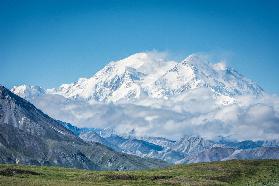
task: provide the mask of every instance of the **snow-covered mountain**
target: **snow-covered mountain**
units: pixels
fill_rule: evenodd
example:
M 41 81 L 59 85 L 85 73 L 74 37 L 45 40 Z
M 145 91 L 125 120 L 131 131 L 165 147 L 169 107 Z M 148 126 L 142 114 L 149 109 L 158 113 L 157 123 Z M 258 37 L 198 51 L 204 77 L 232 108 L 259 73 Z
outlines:
M 144 137 L 146 135 L 154 137 L 160 136 L 173 139 L 177 139 L 184 135 L 194 135 L 203 136 L 210 139 L 220 135 L 229 136 L 243 140 L 256 139 L 279 139 L 278 125 L 279 119 L 279 97 L 266 94 L 261 87 L 222 62 L 213 63 L 204 56 L 199 54 L 193 54 L 180 62 L 169 60 L 162 54 L 154 52 L 138 53 L 118 61 L 111 62 L 90 78 L 81 78 L 74 83 L 64 84 L 59 87 L 45 90 L 34 86 L 22 86 L 14 87 L 11 91 L 30 101 L 39 108 L 54 118 L 71 123 L 76 123 L 79 127 L 100 128 L 111 128 L 120 133 L 135 130 L 136 136 Z M 153 139 L 151 143 L 157 144 Z
M 93 76 L 89 78 L 81 78 L 76 82 L 69 84 L 64 84 L 57 88 L 49 89 L 45 91 L 50 94 L 58 94 L 68 98 L 102 102 L 111 102 L 128 101 L 146 98 L 160 98 L 167 99 L 170 97 L 180 95 L 194 89 L 202 88 L 206 88 L 213 92 L 216 97 L 223 99 L 222 103 L 227 104 L 232 102 L 235 96 L 246 95 L 258 96 L 263 94 L 262 88 L 252 81 L 246 78 L 233 69 L 225 65 L 224 63 L 212 64 L 208 61 L 203 56 L 195 54 L 191 55 L 181 62 L 170 61 L 156 53 L 138 53 L 116 62 L 111 62 Z M 13 92 L 26 98 L 34 96 L 38 96 L 46 92 L 37 86 L 19 86 L 12 89 Z
M 48 93 L 59 94 L 69 98 L 83 98 L 89 100 L 109 102 L 116 102 L 121 100 L 128 101 L 126 100 L 137 99 L 146 97 L 153 98 L 168 98 L 172 96 L 183 94 L 189 90 L 203 87 L 208 88 L 218 96 L 222 96 L 225 104 L 227 102 L 226 98 L 229 99 L 235 96 L 244 95 L 261 95 L 263 92 L 262 88 L 252 81 L 242 76 L 238 72 L 222 63 L 215 64 L 211 64 L 201 56 L 195 54 L 191 55 L 181 62 L 168 61 L 151 53 L 138 53 L 117 62 L 112 62 L 106 66 L 92 77 L 87 79 L 83 77 L 73 84 L 65 84 L 56 89 L 49 90 Z
M 152 84 L 170 68 L 175 65 L 175 62 L 169 61 L 164 61 L 164 59 L 157 55 L 150 53 L 138 53 L 117 62 L 112 62 L 107 65 L 93 76 L 89 78 L 80 78 L 77 82 L 70 84 L 64 84 L 57 88 L 48 90 L 49 93 L 62 95 L 67 98 L 82 98 L 88 100 L 100 101 L 107 102 L 116 102 L 120 100 L 127 99 L 139 98 L 143 96 L 149 95 L 150 90 L 148 88 L 149 84 Z
M 159 97 L 169 96 L 174 95 L 180 95 L 188 90 L 195 89 L 203 87 L 208 88 L 219 96 L 227 97 L 231 97 L 243 95 L 253 95 L 257 96 L 262 94 L 263 92 L 262 88 L 260 87 L 254 82 L 246 78 L 233 69 L 227 66 L 223 63 L 214 64 L 210 64 L 206 59 L 201 56 L 197 55 L 191 55 L 180 63 L 176 64 L 173 68 L 169 69 L 165 74 L 156 80 L 152 88 L 153 94 L 159 95 Z

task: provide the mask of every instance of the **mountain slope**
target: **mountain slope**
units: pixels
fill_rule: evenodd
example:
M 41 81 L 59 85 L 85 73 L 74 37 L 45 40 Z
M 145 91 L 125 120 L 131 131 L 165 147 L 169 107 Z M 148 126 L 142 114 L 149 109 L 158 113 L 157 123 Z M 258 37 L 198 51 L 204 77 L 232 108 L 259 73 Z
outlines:
M 51 118 L 23 99 L 14 94 L 1 85 L 0 88 L 0 158 L 0 163 L 13 163 L 37 165 L 57 165 L 67 167 L 102 170 L 124 170 L 152 168 L 167 165 L 164 162 L 151 159 L 142 159 L 137 157 L 115 152 L 112 150 L 98 143 L 86 143 L 69 130 L 64 127 L 60 122 Z

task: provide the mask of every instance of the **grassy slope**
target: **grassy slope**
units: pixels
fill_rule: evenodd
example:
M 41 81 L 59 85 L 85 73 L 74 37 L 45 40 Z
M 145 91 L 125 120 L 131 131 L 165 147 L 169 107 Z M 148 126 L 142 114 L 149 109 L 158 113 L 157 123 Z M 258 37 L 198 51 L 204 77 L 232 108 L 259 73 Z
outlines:
M 116 185 L 226 185 L 230 184 L 235 185 L 279 185 L 279 160 L 263 160 L 239 161 L 236 160 L 232 161 L 222 162 L 204 163 L 185 165 L 180 165 L 162 169 L 139 171 L 116 172 L 110 171 L 91 171 L 53 167 L 20 166 L 18 165 L 0 165 L 0 185 L 52 185 Z M 13 176 L 3 175 L 17 170 L 22 170 L 35 171 L 31 172 L 19 173 Z M 38 173 L 41 175 L 32 175 Z

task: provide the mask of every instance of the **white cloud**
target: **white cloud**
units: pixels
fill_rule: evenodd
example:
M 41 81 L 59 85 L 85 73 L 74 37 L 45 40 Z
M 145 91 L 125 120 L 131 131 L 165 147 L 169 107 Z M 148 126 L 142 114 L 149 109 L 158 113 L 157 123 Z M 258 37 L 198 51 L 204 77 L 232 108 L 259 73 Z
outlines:
M 142 135 L 161 136 L 174 139 L 186 134 L 191 135 L 197 135 L 209 138 L 213 138 L 217 136 L 228 136 L 240 139 L 279 139 L 279 128 L 278 97 L 274 96 L 266 96 L 262 98 L 254 99 L 245 97 L 246 104 L 234 104 L 222 107 L 212 105 L 214 102 L 208 98 L 208 100 L 200 100 L 196 98 L 196 93 L 192 98 L 189 93 L 188 96 L 184 101 L 178 102 L 171 107 L 171 100 L 165 100 L 166 104 L 166 108 L 160 107 L 156 108 L 149 105 L 145 106 L 130 104 L 122 104 L 118 105 L 112 104 L 89 104 L 84 102 L 69 100 L 57 95 L 46 95 L 33 101 L 36 105 L 51 116 L 58 119 L 75 124 L 80 127 L 112 128 L 121 133 L 126 133 L 134 129 L 137 135 Z

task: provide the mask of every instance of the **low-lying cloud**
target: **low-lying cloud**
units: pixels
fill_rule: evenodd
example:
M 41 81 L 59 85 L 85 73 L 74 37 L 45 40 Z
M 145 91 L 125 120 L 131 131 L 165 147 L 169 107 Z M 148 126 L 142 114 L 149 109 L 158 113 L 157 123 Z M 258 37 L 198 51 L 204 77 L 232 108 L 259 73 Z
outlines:
M 203 100 L 199 98 L 201 93 L 205 93 L 205 90 L 199 90 L 200 94 L 194 94 L 189 93 L 184 101 L 173 102 L 173 100 L 163 100 L 164 104 L 152 102 L 145 101 L 143 105 L 135 104 L 89 104 L 85 102 L 70 100 L 58 95 L 45 95 L 32 101 L 34 104 L 54 118 L 71 123 L 80 127 L 112 128 L 121 133 L 127 133 L 135 128 L 136 135 L 145 136 L 161 136 L 176 139 L 184 135 L 197 135 L 211 139 L 220 136 L 225 136 L 238 139 L 279 139 L 279 112 L 278 108 L 279 98 L 275 96 L 266 95 L 261 98 L 241 97 L 237 100 L 242 100 L 237 104 L 233 104 L 221 107 L 212 100 L 211 96 L 203 96 Z

